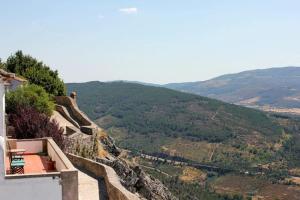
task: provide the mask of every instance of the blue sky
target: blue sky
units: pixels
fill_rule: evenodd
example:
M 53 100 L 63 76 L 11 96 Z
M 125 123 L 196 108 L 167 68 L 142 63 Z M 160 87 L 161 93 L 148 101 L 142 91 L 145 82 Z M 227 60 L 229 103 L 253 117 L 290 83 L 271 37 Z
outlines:
M 300 0 L 205 0 L 68 0 L 0 0 L 1 9 L 0 16 L 0 56 L 3 60 L 19 49 L 26 53 L 38 58 L 59 71 L 66 82 L 80 82 L 94 80 L 106 81 L 117 80 L 130 80 L 159 83 L 179 82 L 205 80 L 223 74 L 258 68 L 289 66 L 300 66 Z

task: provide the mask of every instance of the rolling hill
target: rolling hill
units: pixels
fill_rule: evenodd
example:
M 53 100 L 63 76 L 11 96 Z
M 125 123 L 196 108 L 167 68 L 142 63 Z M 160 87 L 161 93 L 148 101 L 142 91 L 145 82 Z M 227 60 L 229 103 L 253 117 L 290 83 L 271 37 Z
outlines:
M 125 82 L 112 82 L 108 83 L 96 82 L 89 82 L 85 83 L 67 83 L 68 92 L 76 91 L 78 95 L 78 103 L 81 109 L 89 115 L 97 124 L 106 129 L 108 133 L 115 138 L 118 145 L 133 151 L 141 151 L 150 154 L 161 154 L 179 157 L 192 161 L 210 163 L 234 167 L 250 166 L 254 164 L 268 163 L 272 160 L 282 159 L 281 154 L 285 143 L 290 137 L 278 120 L 260 111 L 231 104 L 208 98 L 164 88 Z
M 227 102 L 250 107 L 259 108 L 263 110 L 270 111 L 293 113 L 300 114 L 300 67 L 285 67 L 281 68 L 274 68 L 248 71 L 240 72 L 242 73 L 224 75 L 210 80 L 204 81 L 184 83 L 172 83 L 163 86 L 165 87 L 181 91 L 192 93 L 217 99 Z

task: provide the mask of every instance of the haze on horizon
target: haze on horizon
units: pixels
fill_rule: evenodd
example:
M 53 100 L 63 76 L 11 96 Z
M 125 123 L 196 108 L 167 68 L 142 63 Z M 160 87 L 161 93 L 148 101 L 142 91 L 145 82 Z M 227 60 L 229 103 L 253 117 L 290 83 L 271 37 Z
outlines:
M 96 80 L 104 81 L 121 80 L 139 81 L 153 83 L 186 82 L 204 80 L 225 74 L 260 68 L 292 66 L 300 66 L 300 25 L 300 0 L 267 0 L 263 1 L 255 0 L 246 2 L 235 0 L 222 1 L 216 0 L 209 1 L 193 0 L 184 1 L 174 0 L 127 0 L 105 1 L 93 0 L 89 1 L 71 0 L 60 1 L 56 0 L 30 0 L 26 1 L 8 0 L 1 0 L 0 25 L 0 58 L 5 59 L 11 54 L 18 50 L 44 61 L 48 65 L 58 70 L 65 82 L 80 82 Z

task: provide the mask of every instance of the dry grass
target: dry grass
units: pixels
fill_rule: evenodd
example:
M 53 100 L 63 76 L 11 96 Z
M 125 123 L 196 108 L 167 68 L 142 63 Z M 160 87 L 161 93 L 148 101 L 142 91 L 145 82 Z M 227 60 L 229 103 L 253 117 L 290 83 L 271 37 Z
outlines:
M 207 177 L 205 173 L 204 174 L 201 170 L 191 167 L 184 167 L 182 174 L 179 178 L 181 178 L 179 179 L 185 182 L 191 182 L 198 181 L 202 182 L 206 180 L 206 176 Z
M 208 161 L 211 154 L 212 153 L 215 146 L 214 145 L 204 141 L 200 142 L 195 142 L 188 140 L 180 138 L 177 139 L 172 141 L 172 142 L 161 147 L 162 151 L 169 154 L 170 155 L 183 157 L 191 160 L 200 161 L 198 162 Z
M 101 159 L 102 158 L 108 157 L 109 153 L 102 147 L 103 146 L 99 144 L 98 147 L 98 155 Z
M 279 184 L 273 184 L 265 180 L 263 180 L 257 177 L 242 176 L 232 175 L 227 175 L 217 179 L 213 184 L 213 188 L 214 188 L 216 192 L 221 193 L 233 194 L 237 193 L 241 193 L 245 196 L 250 194 L 254 194 L 255 198 L 253 199 L 270 200 L 278 199 L 281 200 L 299 200 L 300 192 L 300 186 L 291 186 Z
M 300 177 L 290 177 L 292 178 L 287 178 L 286 180 L 287 182 L 291 182 L 299 186 L 300 186 Z
M 273 107 L 265 106 L 261 108 L 263 109 L 262 110 L 269 112 L 284 113 L 288 113 L 298 115 L 300 115 L 300 108 L 275 108 Z
M 290 169 L 289 172 L 290 174 L 296 176 L 300 176 L 300 168 L 292 168 L 294 169 Z

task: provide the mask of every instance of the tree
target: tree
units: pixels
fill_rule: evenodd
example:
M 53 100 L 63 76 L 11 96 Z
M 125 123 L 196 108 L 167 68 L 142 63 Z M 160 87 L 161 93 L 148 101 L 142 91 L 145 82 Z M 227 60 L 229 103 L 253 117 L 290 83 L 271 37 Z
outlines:
M 22 87 L 17 88 L 15 91 L 11 91 L 6 94 L 6 107 L 7 113 L 15 113 L 17 112 L 19 108 L 26 107 L 32 107 L 34 108 L 41 113 L 43 113 L 49 116 L 51 115 L 54 109 L 54 102 L 50 99 L 49 95 L 42 87 L 35 85 L 30 84 Z
M 21 139 L 41 138 L 44 137 L 52 137 L 58 146 L 63 150 L 65 149 L 65 141 L 63 135 L 64 129 L 60 128 L 58 124 L 55 120 L 51 120 L 50 117 L 42 113 L 38 112 L 35 108 L 31 107 L 17 107 L 15 113 L 9 115 L 9 123 L 15 128 L 15 132 L 13 136 L 14 138 Z
M 8 71 L 15 73 L 22 76 L 26 78 L 30 83 L 42 86 L 48 93 L 57 96 L 66 94 L 66 91 L 65 86 L 63 81 L 59 78 L 57 70 L 53 71 L 46 65 L 34 58 L 29 55 L 24 55 L 21 50 L 16 52 L 16 53 L 8 58 L 6 62 L 6 67 Z
M 5 63 L 2 62 L 1 57 L 0 60 L 0 69 L 5 69 L 6 68 Z

